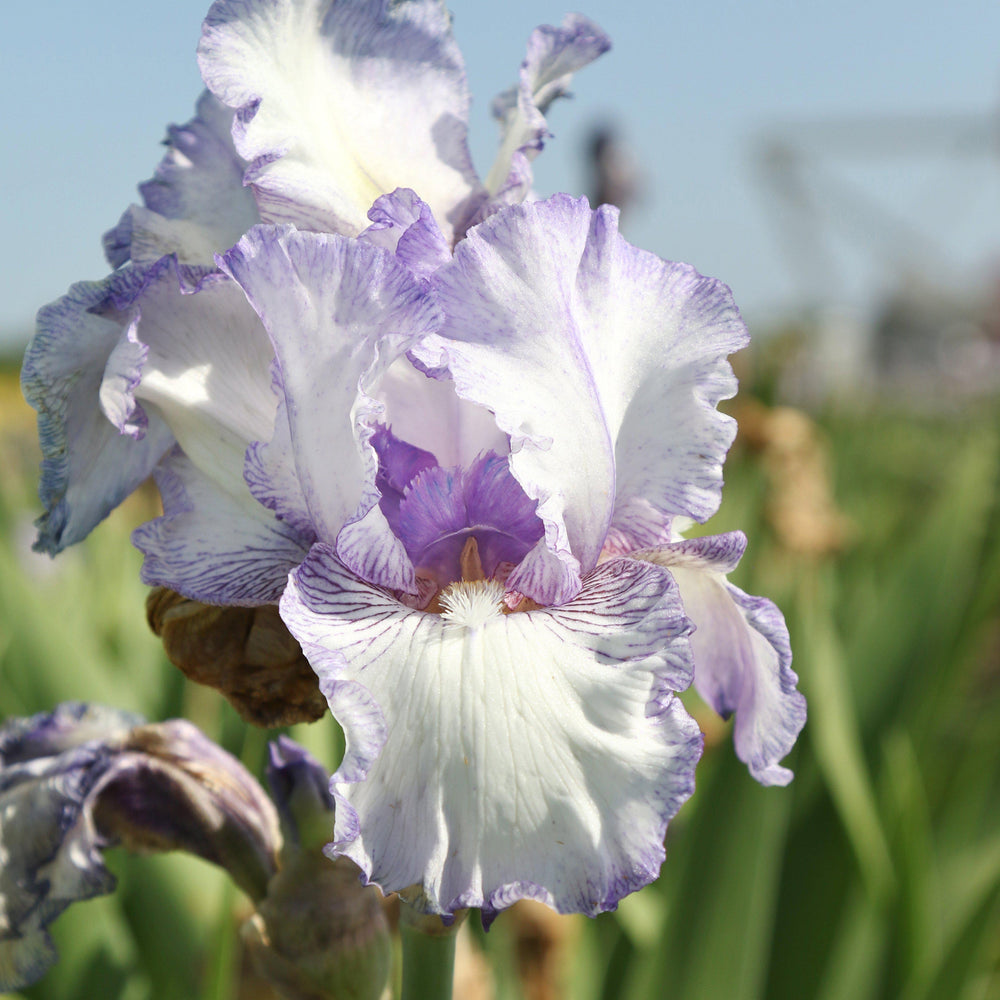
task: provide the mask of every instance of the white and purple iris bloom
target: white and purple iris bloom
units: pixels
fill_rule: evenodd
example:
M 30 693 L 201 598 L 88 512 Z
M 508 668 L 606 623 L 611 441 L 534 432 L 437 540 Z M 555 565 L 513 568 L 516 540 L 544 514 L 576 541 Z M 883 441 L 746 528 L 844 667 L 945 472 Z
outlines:
M 369 880 L 435 914 L 481 906 L 487 919 L 520 897 L 540 898 L 562 912 L 600 913 L 658 875 L 667 823 L 691 792 L 703 738 L 675 694 L 691 685 L 734 723 L 735 751 L 763 784 L 785 784 L 792 775 L 780 765 L 805 721 L 782 615 L 769 601 L 748 597 L 726 581 L 746 543 L 740 533 L 684 541 L 678 529 L 715 513 L 735 423 L 715 409 L 737 387 L 726 356 L 747 344 L 747 333 L 725 285 L 630 246 L 617 231 L 617 212 L 563 196 L 518 204 L 530 191 L 530 161 L 548 134 L 542 112 L 578 69 L 608 47 L 602 32 L 580 16 L 533 34 L 517 88 L 494 104 L 502 125 L 501 156 L 483 184 L 467 157 L 464 74 L 443 7 L 432 1 L 217 0 L 206 21 L 199 59 L 208 89 L 194 122 L 171 133 L 171 148 L 143 199 L 105 240 L 115 272 L 44 309 L 24 369 L 25 393 L 38 410 L 44 454 L 40 547 L 53 553 L 82 537 L 152 471 L 161 489 L 165 515 L 136 531 L 145 580 L 210 604 L 279 604 L 348 740 L 345 757 L 331 781 L 337 812 L 332 852 L 353 858 Z

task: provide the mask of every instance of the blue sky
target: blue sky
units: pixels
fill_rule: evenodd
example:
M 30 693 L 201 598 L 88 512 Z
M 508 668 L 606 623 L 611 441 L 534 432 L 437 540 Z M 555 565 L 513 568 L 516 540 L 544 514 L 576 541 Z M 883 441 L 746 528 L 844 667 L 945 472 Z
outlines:
M 639 0 L 592 0 L 580 9 L 610 33 L 615 48 L 576 77 L 574 100 L 560 103 L 549 117 L 555 136 L 536 164 L 537 190 L 584 192 L 580 162 L 589 129 L 598 121 L 613 121 L 644 172 L 644 199 L 624 222 L 631 241 L 729 282 L 752 322 L 807 302 L 864 306 L 905 272 L 919 272 L 947 286 L 978 286 L 1000 261 L 1000 155 L 958 155 L 948 134 L 938 143 L 927 129 L 915 128 L 915 152 L 894 149 L 898 120 L 914 115 L 1000 115 L 1000 6 L 993 0 L 961 0 L 950 5 L 884 0 L 826 3 L 755 0 L 674 4 Z M 0 81 L 3 87 L 0 223 L 4 292 L 0 309 L 0 340 L 11 341 L 30 328 L 36 308 L 63 293 L 71 281 L 104 276 L 99 235 L 114 222 L 158 161 L 165 125 L 188 119 L 201 86 L 194 57 L 205 0 L 173 0 L 168 4 L 92 0 L 87 4 L 9 5 L 0 21 Z M 489 164 L 497 135 L 488 108 L 493 95 L 513 82 L 531 27 L 560 21 L 567 8 L 562 0 L 452 0 L 456 34 L 466 57 L 473 99 L 470 142 L 482 173 Z M 805 267 L 782 247 L 777 212 L 758 182 L 753 153 L 760 136 L 778 129 L 795 143 L 831 144 L 828 121 L 883 115 L 886 151 L 843 155 L 835 143 L 819 163 L 825 179 L 816 188 L 822 221 L 805 225 L 803 259 L 828 260 L 830 266 Z

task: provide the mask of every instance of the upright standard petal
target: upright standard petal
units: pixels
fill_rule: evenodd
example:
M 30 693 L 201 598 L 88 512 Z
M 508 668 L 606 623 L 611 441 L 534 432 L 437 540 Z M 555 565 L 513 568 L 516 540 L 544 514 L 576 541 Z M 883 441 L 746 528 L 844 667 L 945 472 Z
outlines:
M 105 253 L 112 267 L 118 267 L 127 261 L 150 263 L 165 255 L 174 253 L 183 264 L 212 265 L 213 254 L 232 245 L 249 228 L 261 220 L 251 190 L 242 186 L 246 163 L 236 152 L 232 140 L 233 110 L 222 104 L 208 91 L 198 101 L 195 118 L 183 126 L 169 126 L 166 142 L 168 149 L 152 178 L 138 187 L 144 204 L 130 206 L 117 225 L 104 236 Z
M 462 227 L 483 195 L 466 144 L 468 101 L 463 62 L 451 34 L 449 15 L 441 0 L 412 0 L 403 4 L 383 0 L 216 0 L 205 22 L 198 56 L 204 80 L 218 99 L 238 112 L 234 137 L 238 153 L 251 164 L 245 179 L 254 189 L 263 220 L 355 236 L 367 227 L 367 209 L 379 196 L 405 186 L 419 191 L 450 239 Z
M 592 213 L 586 201 L 558 195 L 549 200 L 506 209 L 473 229 L 431 281 L 447 318 L 441 332 L 413 352 L 427 367 L 447 367 L 461 396 L 491 410 L 511 441 L 511 468 L 546 525 L 546 547 L 566 570 L 561 573 L 541 550 L 516 572 L 510 584 L 546 604 L 565 602 L 579 587 L 579 577 L 593 569 L 617 512 L 641 497 L 667 522 L 672 514 L 705 519 L 718 507 L 723 459 L 736 429 L 732 420 L 714 410 L 716 403 L 736 389 L 726 355 L 745 345 L 748 336 L 726 287 L 685 265 L 667 262 L 627 244 L 617 231 L 617 212 L 607 205 Z
M 42 464 L 39 492 L 45 512 L 38 521 L 39 535 L 35 548 L 54 555 L 70 544 L 80 541 L 145 479 L 174 440 L 164 421 L 156 417 L 137 433 L 123 434 L 105 414 L 99 392 L 112 355 L 129 326 L 129 316 L 120 303 L 123 296 L 128 297 L 144 282 L 144 271 L 126 267 L 101 282 L 77 284 L 62 298 L 40 310 L 35 334 L 27 349 L 21 375 L 22 390 L 29 404 L 37 411 Z M 120 384 L 128 383 L 128 375 L 119 375 Z
M 588 577 L 579 598 L 563 607 L 505 615 L 499 610 L 504 591 L 492 581 L 461 585 L 443 598 L 443 616 L 408 610 L 387 593 L 359 581 L 341 565 L 330 548 L 319 544 L 292 575 L 282 600 L 281 613 L 319 674 L 323 691 L 347 735 L 347 753 L 331 784 L 337 801 L 334 853 L 350 856 L 383 891 L 399 891 L 430 912 L 447 914 L 465 906 L 481 906 L 487 919 L 520 897 L 540 898 L 561 911 L 597 914 L 658 875 L 666 824 L 693 789 L 693 771 L 702 737 L 673 694 L 690 682 L 686 621 L 667 573 L 628 559 L 604 564 Z
M 611 48 L 610 39 L 596 24 L 580 14 L 568 14 L 560 27 L 542 26 L 536 29 L 529 38 L 526 57 L 521 67 L 518 84 L 497 97 L 493 103 L 493 115 L 501 122 L 501 146 L 485 184 L 494 205 L 519 203 L 529 194 L 532 182 L 530 162 L 543 148 L 545 139 L 551 135 L 544 116 L 549 106 L 556 98 L 566 95 L 574 73 Z
M 365 578 L 392 588 L 414 590 L 413 568 L 400 541 L 392 534 L 378 505 L 378 459 L 370 440 L 384 417 L 383 406 L 372 395 L 382 373 L 420 338 L 438 328 L 440 316 L 420 282 L 388 252 L 367 243 L 333 235 L 296 232 L 289 227 L 257 227 L 220 260 L 221 267 L 239 283 L 270 334 L 278 362 L 288 435 L 279 427 L 269 445 L 251 455 L 255 479 L 262 480 L 270 467 L 281 478 L 293 466 L 316 538 L 337 544 L 342 558 Z
M 738 563 L 747 541 L 740 531 L 722 535 L 701 537 L 632 553 L 633 557 L 667 567 L 677 582 L 684 606 L 696 629 L 691 641 L 695 666 L 694 685 L 699 694 L 725 718 L 735 715 L 733 741 L 737 756 L 746 763 L 752 775 L 764 785 L 786 785 L 794 775 L 778 762 L 789 753 L 806 721 L 806 704 L 803 695 L 796 690 L 797 677 L 791 668 L 792 657 L 787 628 L 780 610 L 768 599 L 749 596 L 728 582 L 726 576 Z

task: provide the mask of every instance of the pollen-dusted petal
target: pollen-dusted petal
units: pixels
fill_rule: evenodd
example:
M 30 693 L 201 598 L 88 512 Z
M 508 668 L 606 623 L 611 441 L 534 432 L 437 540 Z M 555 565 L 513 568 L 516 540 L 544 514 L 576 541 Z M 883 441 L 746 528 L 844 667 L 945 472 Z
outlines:
M 453 226 L 463 223 L 483 195 L 467 148 L 468 100 L 463 61 L 451 34 L 449 14 L 441 0 L 412 0 L 406 3 L 369 0 L 216 0 L 205 21 L 198 59 L 206 84 L 223 103 L 238 110 L 234 137 L 238 153 L 251 164 L 245 179 L 253 187 L 264 221 L 293 223 L 300 227 L 355 236 L 368 226 L 366 211 L 377 197 L 405 186 L 420 192 L 450 240 Z
M 248 228 L 260 221 L 252 191 L 242 185 L 246 164 L 234 149 L 231 133 L 235 113 L 206 91 L 198 101 L 195 118 L 182 126 L 169 126 L 166 142 L 168 148 L 153 177 L 139 186 L 144 205 L 131 205 L 117 225 L 104 236 L 105 253 L 112 267 L 118 267 L 127 261 L 152 262 L 165 255 L 174 253 L 182 263 L 211 266 L 214 253 L 233 245 Z
M 726 287 L 685 265 L 667 262 L 627 244 L 617 231 L 617 211 L 605 205 L 593 213 L 585 201 L 558 195 L 548 200 L 505 209 L 474 229 L 457 247 L 453 260 L 431 278 L 447 318 L 442 330 L 414 352 L 423 364 L 447 366 L 460 395 L 491 410 L 511 441 L 511 470 L 530 498 L 538 499 L 538 514 L 546 524 L 546 546 L 567 570 L 548 570 L 543 549 L 512 575 L 510 586 L 545 603 L 565 601 L 573 593 L 552 589 L 563 579 L 571 583 L 595 565 L 619 504 L 640 496 L 663 515 L 709 516 L 718 506 L 723 458 L 734 433 L 733 420 L 715 411 L 715 404 L 736 387 L 725 355 L 745 345 L 748 336 Z
M 493 102 L 492 113 L 501 123 L 501 147 L 485 183 L 494 206 L 522 201 L 530 193 L 532 181 L 530 162 L 543 148 L 545 139 L 551 135 L 544 116 L 549 106 L 556 98 L 566 95 L 574 72 L 584 67 L 612 47 L 610 39 L 596 24 L 580 14 L 568 14 L 560 27 L 545 25 L 535 29 L 528 41 L 526 57 L 521 66 L 518 85 L 499 95 Z
M 421 905 L 438 914 L 478 905 L 489 915 L 526 895 L 543 899 L 562 912 L 598 913 L 656 877 L 662 860 L 664 827 L 693 789 L 693 769 L 701 749 L 701 735 L 672 693 L 690 682 L 687 624 L 668 573 L 630 559 L 605 563 L 588 577 L 579 598 L 562 607 L 507 615 L 479 607 L 474 621 L 410 611 L 387 594 L 354 578 L 325 546 L 319 545 L 292 575 L 281 604 L 282 615 L 321 678 L 321 687 L 347 735 L 347 751 L 331 785 L 337 799 L 334 851 L 352 858 L 385 892 L 417 887 Z
M 797 677 L 791 668 L 792 658 L 787 628 L 780 610 L 768 599 L 749 596 L 728 582 L 724 576 L 737 564 L 747 541 L 741 532 L 683 540 L 660 548 L 633 553 L 635 557 L 667 568 L 676 579 L 684 606 L 696 629 L 691 641 L 695 667 L 694 685 L 699 694 L 724 717 L 735 715 L 733 738 L 736 753 L 757 780 L 766 785 L 785 785 L 792 779 L 792 772 L 778 763 L 792 748 L 807 716 L 804 696 L 796 690 Z
M 270 442 L 255 452 L 256 472 L 265 478 L 271 465 L 283 476 L 293 466 L 316 538 L 332 543 L 339 535 L 342 555 L 358 572 L 383 585 L 414 592 L 413 569 L 400 542 L 393 536 L 377 506 L 378 457 L 369 440 L 384 420 L 384 407 L 372 394 L 383 371 L 421 336 L 438 328 L 440 315 L 419 281 L 388 252 L 364 242 L 328 234 L 300 233 L 289 227 L 260 226 L 252 230 L 218 262 L 238 282 L 268 331 L 277 357 L 288 431 L 278 428 L 263 437 Z
M 126 266 L 102 281 L 75 284 L 65 296 L 39 310 L 36 332 L 27 348 L 21 375 L 22 390 L 28 403 L 37 411 L 42 463 L 39 493 L 45 512 L 38 521 L 39 534 L 35 548 L 53 554 L 82 539 L 144 480 L 174 440 L 169 429 L 158 417 L 148 422 L 140 435 L 122 434 L 104 412 L 99 393 L 105 371 L 130 319 L 115 304 L 121 293 L 143 283 L 144 271 Z

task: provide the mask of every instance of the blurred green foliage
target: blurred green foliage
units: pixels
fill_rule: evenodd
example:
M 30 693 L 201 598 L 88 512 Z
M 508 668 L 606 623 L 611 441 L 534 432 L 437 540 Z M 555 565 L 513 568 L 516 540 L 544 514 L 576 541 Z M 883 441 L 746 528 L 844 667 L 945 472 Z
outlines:
M 728 464 L 724 504 L 710 530 L 744 529 L 752 541 L 734 583 L 775 599 L 787 614 L 801 687 L 809 698 L 810 722 L 790 759 L 797 776 L 788 789 L 760 788 L 733 755 L 727 728 L 691 702 L 709 737 L 696 793 L 669 829 L 667 862 L 659 881 L 600 919 L 556 918 L 549 942 L 565 991 L 545 993 L 538 980 L 517 975 L 532 964 L 515 914 L 504 914 L 488 935 L 473 928 L 473 944 L 485 952 L 497 1000 L 566 996 L 580 1000 L 988 1000 L 1000 994 L 1000 426 L 994 402 L 944 417 L 918 417 L 884 408 L 832 412 L 819 419 L 838 506 L 854 526 L 840 551 L 812 555 L 791 550 L 770 518 L 767 461 L 738 443 Z M 265 744 L 213 693 L 192 687 L 170 668 L 145 623 L 138 555 L 128 543 L 128 531 L 154 511 L 153 494 L 136 496 L 83 543 L 54 562 L 30 552 L 37 462 L 32 416 L 5 381 L 0 398 L 0 715 L 31 714 L 73 697 L 141 711 L 153 720 L 185 714 L 260 773 Z M 207 864 L 180 857 L 135 858 L 111 851 L 108 861 L 121 878 L 118 894 L 71 908 L 54 926 L 62 962 L 25 998 L 157 1000 L 261 998 L 271 995 L 242 972 L 237 927 L 249 907 Z M 293 733 L 334 768 L 340 735 L 327 719 Z

